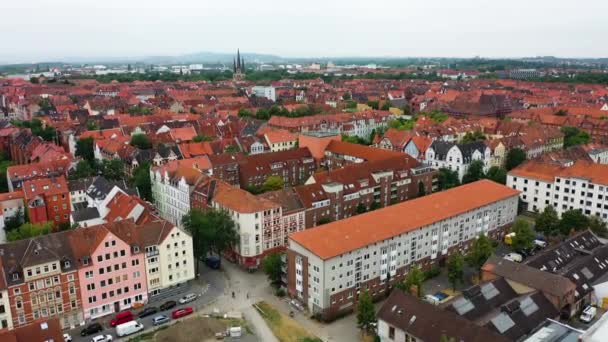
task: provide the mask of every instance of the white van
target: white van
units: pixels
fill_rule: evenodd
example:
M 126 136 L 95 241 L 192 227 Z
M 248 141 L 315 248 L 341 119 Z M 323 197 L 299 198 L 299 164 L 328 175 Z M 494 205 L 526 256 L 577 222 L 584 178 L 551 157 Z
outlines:
M 144 325 L 136 321 L 131 321 L 116 326 L 116 333 L 118 337 L 120 337 L 136 333 L 144 329 Z
M 227 332 L 227 334 L 231 337 L 241 337 L 242 335 L 242 328 L 239 326 L 235 327 L 230 327 Z

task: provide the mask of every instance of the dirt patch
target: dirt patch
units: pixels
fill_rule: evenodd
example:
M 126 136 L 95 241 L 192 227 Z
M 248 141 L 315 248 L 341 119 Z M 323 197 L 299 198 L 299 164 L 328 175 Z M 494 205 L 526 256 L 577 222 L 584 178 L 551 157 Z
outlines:
M 260 301 L 254 306 L 262 316 L 278 340 L 282 342 L 320 342 L 322 341 L 309 332 L 296 321 L 289 317 L 284 315 L 269 304 L 263 301 Z
M 212 318 L 200 317 L 197 317 L 185 320 L 177 323 L 168 328 L 157 333 L 154 339 L 155 342 L 175 342 L 200 341 L 206 342 L 215 341 L 215 333 L 225 331 L 227 327 L 234 326 L 234 322 Z

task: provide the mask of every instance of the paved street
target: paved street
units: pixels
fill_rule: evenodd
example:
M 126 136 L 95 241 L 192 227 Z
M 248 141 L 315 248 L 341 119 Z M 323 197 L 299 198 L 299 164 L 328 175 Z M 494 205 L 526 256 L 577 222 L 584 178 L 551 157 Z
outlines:
M 184 294 L 191 293 L 199 294 L 199 298 L 195 301 L 184 305 L 179 305 L 175 308 L 186 307 L 193 307 L 196 313 L 202 311 L 226 292 L 226 279 L 223 272 L 210 269 L 201 263 L 201 267 L 199 268 L 200 278 L 194 281 L 170 296 L 158 298 L 153 297 L 145 307 L 159 307 L 163 303 L 170 300 L 178 301 Z M 79 327 L 68 332 L 72 337 L 74 342 L 86 342 L 90 341 L 92 337 L 101 334 L 110 334 L 116 339 L 115 329 L 110 327 L 109 321 L 115 316 L 112 314 L 87 323 L 87 325 L 93 322 L 100 322 L 104 328 L 104 331 L 87 337 L 81 337 L 80 332 L 84 327 Z M 145 329 L 142 333 L 151 331 L 153 327 L 152 322 L 153 318 L 161 313 L 157 313 L 141 319 L 136 319 L 143 324 Z M 169 317 L 173 309 L 161 312 Z M 123 339 L 128 341 L 128 338 Z

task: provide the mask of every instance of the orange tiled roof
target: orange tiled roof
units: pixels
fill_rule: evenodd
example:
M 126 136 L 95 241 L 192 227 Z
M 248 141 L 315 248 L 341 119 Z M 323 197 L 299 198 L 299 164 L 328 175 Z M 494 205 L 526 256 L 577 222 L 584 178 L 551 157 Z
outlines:
M 518 191 L 488 180 L 482 180 L 408 201 L 381 209 L 292 234 L 289 238 L 323 259 L 328 259 L 353 250 L 396 236 L 468 211 L 484 205 L 518 195 Z
M 63 194 L 69 192 L 66 180 L 64 176 L 58 176 L 60 177 L 48 178 L 44 178 L 25 181 L 23 185 L 23 190 L 25 194 L 25 197 L 30 199 L 38 195 L 44 194 L 48 196 L 49 195 L 56 195 Z

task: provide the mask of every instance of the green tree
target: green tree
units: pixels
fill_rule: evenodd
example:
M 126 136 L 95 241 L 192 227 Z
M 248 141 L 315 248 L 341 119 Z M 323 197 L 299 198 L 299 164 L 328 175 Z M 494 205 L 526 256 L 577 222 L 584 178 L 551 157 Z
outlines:
M 456 286 L 460 283 L 464 283 L 464 268 L 465 260 L 462 254 L 458 252 L 456 252 L 449 256 L 447 263 L 447 273 L 448 279 L 454 291 L 456 290 Z
M 13 162 L 6 160 L 6 155 L 4 154 L 3 153 L 0 162 L 0 192 L 8 192 L 9 188 L 8 186 L 7 169 L 8 167 L 13 165 Z
M 150 170 L 150 163 L 146 162 L 141 164 L 134 170 L 133 175 L 132 182 L 138 192 L 140 197 L 146 200 L 151 202 L 153 200 L 152 195 L 151 187 Z
M 487 236 L 483 235 L 479 235 L 479 237 L 475 240 L 469 253 L 466 258 L 467 263 L 472 267 L 476 269 L 480 279 L 481 277 L 481 268 L 492 254 L 494 253 L 494 248 L 491 241 Z
M 553 206 L 549 205 L 545 207 L 542 213 L 539 214 L 535 221 L 535 229 L 540 232 L 547 236 L 551 236 L 559 234 L 559 227 L 560 221 L 557 213 Z
M 424 273 L 418 265 L 413 265 L 409 270 L 403 283 L 403 287 L 399 287 L 407 293 L 410 293 L 412 287 L 415 287 L 418 298 L 422 298 L 423 292 L 422 286 L 425 279 Z
M 96 121 L 94 120 L 88 120 L 86 124 L 87 124 L 87 130 L 92 131 L 99 130 L 99 127 Z
M 358 328 L 362 330 L 362 332 L 367 333 L 372 332 L 375 326 L 377 320 L 372 298 L 367 289 L 360 292 L 357 302 L 357 324 Z
M 521 164 L 526 160 L 527 156 L 525 151 L 519 148 L 510 149 L 506 156 L 505 163 L 505 167 L 508 172 Z
M 564 235 L 568 235 L 572 230 L 579 231 L 585 229 L 589 226 L 589 221 L 588 217 L 583 214 L 582 210 L 578 209 L 573 209 L 564 212 L 561 216 L 561 219 L 559 223 L 559 229 L 560 233 Z
M 516 234 L 512 239 L 512 247 L 514 250 L 519 252 L 532 249 L 534 246 L 534 239 L 535 237 L 534 232 L 527 221 L 521 219 L 517 219 L 512 226 L 511 231 Z
M 346 108 L 349 109 L 356 109 L 357 107 L 357 102 L 351 100 L 346 103 Z
M 392 104 L 390 100 L 386 100 L 386 102 L 385 100 L 381 108 L 381 109 L 387 111 L 392 107 Z
M 373 211 L 381 208 L 382 207 L 380 203 L 381 202 L 375 201 L 373 201 L 370 206 L 369 209 L 369 211 Z
M 274 191 L 278 190 L 283 189 L 284 185 L 284 181 L 282 177 L 278 176 L 269 176 L 265 181 L 262 187 L 262 192 Z
M 124 163 L 119 159 L 112 159 L 110 160 L 104 159 L 101 165 L 101 170 L 104 177 L 110 180 L 120 180 L 124 179 Z
M 350 93 L 348 92 L 344 92 L 342 96 L 342 99 L 345 101 L 350 101 L 351 99 L 352 98 Z
M 152 145 L 147 135 L 140 133 L 132 135 L 130 143 L 131 145 L 140 149 L 148 149 L 152 147 Z
M 483 178 L 484 176 L 484 172 L 483 170 L 484 166 L 483 162 L 479 160 L 474 160 L 476 161 L 471 162 L 466 172 L 463 177 L 462 183 L 465 184 L 477 181 Z
M 229 145 L 225 147 L 224 152 L 227 153 L 235 153 L 239 152 L 239 149 L 237 145 Z
M 439 168 L 437 177 L 438 181 L 438 186 L 439 190 L 444 190 L 452 188 L 460 185 L 459 177 L 457 172 L 446 168 Z
M 94 141 L 93 137 L 88 137 L 86 138 L 82 138 L 77 141 L 75 155 L 84 159 L 89 162 L 93 162 L 95 158 L 94 155 Z
M 52 230 L 53 224 L 52 222 L 46 222 L 37 224 L 29 223 L 25 223 L 18 228 L 10 231 L 7 235 L 7 241 L 15 241 L 29 238 L 37 236 L 49 234 Z
M 603 220 L 596 216 L 590 216 L 589 219 L 588 225 L 590 230 L 595 234 L 603 238 L 607 238 L 608 236 L 608 229 L 606 224 Z
M 13 231 L 11 230 L 17 229 L 23 224 L 25 223 L 25 218 L 24 211 L 23 207 L 19 207 L 19 208 L 15 214 L 15 215 L 7 217 L 5 220 L 5 226 L 4 228 L 6 232 Z
M 208 141 L 213 141 L 214 139 L 215 138 L 205 135 L 199 135 L 201 134 L 197 135 L 192 139 L 193 142 L 197 142 Z
M 375 100 L 377 101 L 373 101 L 369 100 L 371 101 L 367 101 L 367 105 L 373 109 L 378 110 L 379 108 L 379 101 Z
M 210 209 L 206 211 L 194 208 L 183 217 L 182 222 L 186 230 L 191 234 L 193 241 L 193 250 L 196 260 L 203 260 L 211 253 L 215 253 L 219 255 L 224 252 L 233 248 L 239 241 L 239 236 L 236 231 L 234 222 L 226 211 Z M 197 263 L 197 274 L 198 272 L 198 261 Z
M 267 254 L 263 259 L 262 262 L 262 268 L 263 272 L 267 275 L 272 285 L 276 286 L 281 282 L 282 270 L 282 266 L 281 253 L 275 252 Z
M 467 132 L 463 137 L 461 141 L 462 145 L 463 144 L 469 143 L 477 141 L 486 140 L 486 137 L 481 131 L 477 130 L 473 132 Z
M 562 133 L 564 133 L 564 148 L 566 148 L 577 145 L 589 143 L 590 139 L 590 135 L 586 132 L 574 127 L 569 126 L 565 126 L 561 128 Z
M 424 183 L 421 181 L 419 181 L 418 184 L 418 190 L 417 197 L 421 197 L 426 195 L 427 194 Z
M 456 342 L 456 339 L 453 337 L 448 337 L 447 335 L 443 334 L 442 334 L 440 338 L 440 341 L 438 342 Z
M 506 170 L 500 167 L 496 166 L 492 166 L 485 175 L 484 177 L 498 183 L 502 184 L 506 184 L 506 180 L 507 174 Z
M 95 175 L 96 171 L 86 159 L 83 159 L 77 163 L 75 170 L 70 174 L 70 178 L 73 179 L 77 179 L 89 177 Z
M 237 115 L 239 116 L 237 117 L 255 117 L 255 115 L 253 112 L 246 108 L 240 108 Z
M 319 219 L 318 218 L 317 225 L 318 226 L 322 225 L 332 222 L 331 218 L 327 217 L 323 217 Z

